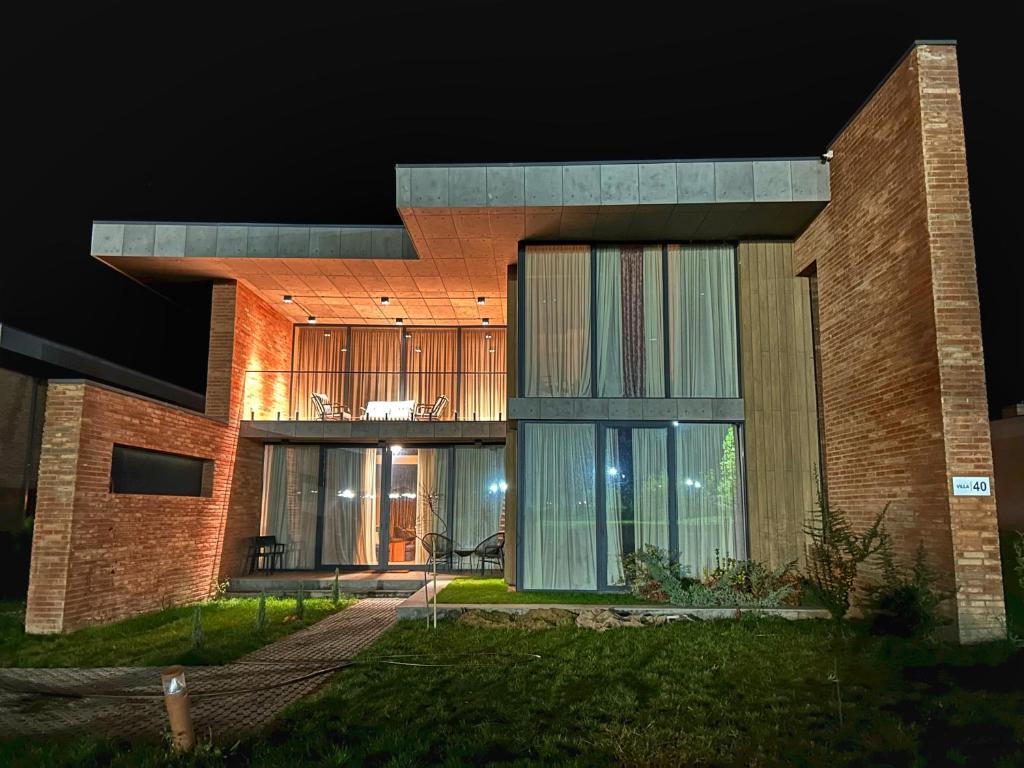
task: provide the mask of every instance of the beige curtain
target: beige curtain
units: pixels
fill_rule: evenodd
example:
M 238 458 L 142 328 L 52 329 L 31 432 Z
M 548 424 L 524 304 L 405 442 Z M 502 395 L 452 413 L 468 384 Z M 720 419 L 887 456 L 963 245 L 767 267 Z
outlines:
M 622 334 L 622 308 L 621 255 L 618 247 L 596 249 L 597 286 L 597 358 L 596 363 L 597 397 L 622 397 L 624 393 Z
M 328 449 L 325 460 L 325 486 L 323 536 L 321 561 L 327 565 L 376 564 L 378 556 L 374 536 L 366 537 L 367 532 L 373 533 L 375 528 L 376 492 L 375 486 L 376 448 L 343 447 Z
M 362 328 L 352 327 L 350 353 L 352 377 L 352 388 L 351 409 L 353 417 L 358 418 L 362 407 L 370 400 L 398 400 L 400 391 L 402 328 Z
M 504 447 L 456 447 L 456 472 L 454 480 L 453 523 L 451 535 L 457 548 L 472 548 L 490 536 L 500 531 L 501 516 L 504 493 L 501 488 L 505 473 L 504 460 Z M 475 563 L 471 557 L 462 563 L 463 567 L 474 567 Z
M 414 400 L 419 404 L 433 404 L 440 395 L 447 396 L 449 404 L 439 417 L 446 419 L 452 419 L 456 393 L 455 388 L 457 365 L 457 329 L 417 329 L 409 329 L 409 337 L 406 341 L 406 388 L 405 399 Z
M 524 355 L 524 397 L 589 397 L 591 392 L 590 340 L 590 247 L 585 245 L 556 245 L 552 246 L 527 246 L 523 274 L 525 300 L 523 311 Z
M 325 394 L 331 403 L 344 404 L 345 395 L 344 375 L 348 329 L 344 327 L 309 327 L 297 326 L 295 330 L 292 363 L 291 402 L 288 418 L 293 418 L 297 411 L 301 420 L 317 419 L 318 414 L 310 399 L 313 393 Z
M 310 569 L 316 566 L 317 495 L 319 482 L 319 446 L 297 446 L 267 445 L 265 451 L 263 500 L 261 514 L 261 534 L 274 536 L 286 547 L 282 565 L 286 569 Z
M 672 397 L 738 397 L 738 375 L 736 341 L 735 250 L 729 245 L 707 245 L 703 246 L 668 246 L 669 316 L 670 349 L 669 360 Z
M 645 392 L 647 397 L 665 397 L 664 331 L 662 250 L 660 246 L 649 246 L 644 248 L 643 263 L 644 287 L 645 377 Z
M 507 417 L 506 348 L 507 333 L 505 328 L 464 328 L 462 332 L 461 369 L 461 385 L 458 409 L 459 419 L 489 421 Z
M 415 506 L 416 513 L 415 526 L 417 539 L 415 553 L 415 563 L 420 564 L 427 562 L 427 554 L 422 543 L 423 536 L 430 532 L 446 532 L 449 460 L 449 451 L 445 449 L 421 449 L 417 449 L 417 486 Z

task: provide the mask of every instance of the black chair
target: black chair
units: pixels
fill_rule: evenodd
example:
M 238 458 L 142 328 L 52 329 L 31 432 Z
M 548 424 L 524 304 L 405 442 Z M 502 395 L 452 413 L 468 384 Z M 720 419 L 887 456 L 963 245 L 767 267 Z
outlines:
M 283 568 L 283 558 L 285 551 L 285 543 L 279 543 L 274 535 L 255 536 L 249 539 L 248 566 L 248 574 L 253 574 L 262 563 L 262 569 L 266 575 L 273 573 L 275 568 Z
M 455 554 L 461 557 L 480 557 L 481 578 L 485 575 L 485 566 L 489 561 L 504 570 L 504 532 L 499 532 L 488 537 L 471 549 L 456 549 Z
M 422 538 L 422 544 L 424 549 L 428 555 L 427 565 L 429 571 L 429 567 L 432 563 L 445 564 L 450 572 L 453 568 L 453 558 L 454 552 L 452 539 L 440 533 L 427 533 Z

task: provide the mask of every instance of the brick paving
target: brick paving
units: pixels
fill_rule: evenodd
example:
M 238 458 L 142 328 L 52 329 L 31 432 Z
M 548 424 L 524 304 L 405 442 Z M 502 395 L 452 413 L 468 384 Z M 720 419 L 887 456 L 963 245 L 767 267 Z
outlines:
M 329 669 L 355 656 L 395 622 L 398 599 L 373 598 L 361 602 L 227 665 L 216 667 L 189 667 L 186 672 L 197 736 L 218 740 L 264 726 L 289 704 L 313 692 L 329 679 Z M 0 734 L 7 736 L 53 736 L 86 733 L 128 738 L 159 737 L 167 727 L 158 667 L 109 668 L 0 669 Z

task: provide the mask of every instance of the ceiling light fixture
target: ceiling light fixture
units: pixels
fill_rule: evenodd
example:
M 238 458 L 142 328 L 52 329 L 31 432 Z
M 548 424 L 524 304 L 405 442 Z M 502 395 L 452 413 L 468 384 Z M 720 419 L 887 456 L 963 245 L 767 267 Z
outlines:
M 398 325 L 402 325 L 404 321 L 402 317 L 397 317 L 395 320 L 395 324 Z
M 287 304 L 289 304 L 293 303 L 293 297 L 290 295 L 284 295 L 283 298 L 283 302 Z
M 489 340 L 490 339 L 492 338 L 492 334 L 488 333 L 486 333 L 484 338 Z
M 391 302 L 390 301 L 389 297 L 383 295 L 380 299 L 380 304 L 383 305 L 387 305 Z
M 317 320 L 317 319 L 314 315 L 309 315 L 307 318 L 307 323 L 310 324 L 316 324 Z
M 477 304 L 480 305 L 484 305 L 486 300 L 487 299 L 483 296 L 478 296 L 477 299 Z
M 482 318 L 482 325 L 487 326 L 489 325 L 489 318 Z

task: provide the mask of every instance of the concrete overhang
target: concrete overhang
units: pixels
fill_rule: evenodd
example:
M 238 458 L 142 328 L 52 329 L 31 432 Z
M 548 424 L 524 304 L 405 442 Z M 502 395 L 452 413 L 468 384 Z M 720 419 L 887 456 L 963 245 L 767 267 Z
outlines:
M 449 259 L 494 259 L 508 263 L 515 262 L 518 241 L 682 241 L 796 237 L 829 201 L 829 165 L 818 158 L 719 160 L 544 164 L 396 165 L 396 204 L 420 258 Z

